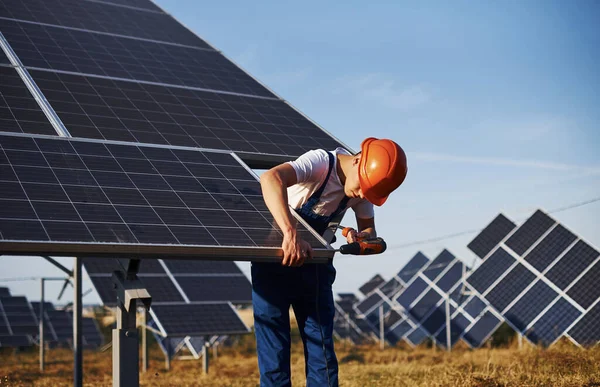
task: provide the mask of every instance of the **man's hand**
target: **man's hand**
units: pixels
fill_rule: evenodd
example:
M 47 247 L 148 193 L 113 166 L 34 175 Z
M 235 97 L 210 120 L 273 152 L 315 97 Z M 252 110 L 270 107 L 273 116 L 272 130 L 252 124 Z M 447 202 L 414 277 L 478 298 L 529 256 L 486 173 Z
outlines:
M 306 259 L 312 258 L 312 249 L 309 243 L 303 240 L 295 235 L 284 236 L 282 247 L 284 254 L 282 262 L 282 266 L 299 267 L 304 263 Z
M 356 230 L 352 229 L 347 233 L 346 237 L 348 243 L 352 243 L 357 241 L 362 238 L 368 238 L 372 235 L 371 234 L 367 232 L 357 232 Z

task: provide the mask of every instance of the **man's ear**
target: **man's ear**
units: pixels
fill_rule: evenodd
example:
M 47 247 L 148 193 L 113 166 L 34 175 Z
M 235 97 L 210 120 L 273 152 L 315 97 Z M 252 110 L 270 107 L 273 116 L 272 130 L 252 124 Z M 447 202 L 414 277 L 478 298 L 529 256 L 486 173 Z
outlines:
M 355 166 L 359 164 L 361 158 L 361 154 L 357 154 L 357 155 L 353 157 L 353 161 L 352 165 Z

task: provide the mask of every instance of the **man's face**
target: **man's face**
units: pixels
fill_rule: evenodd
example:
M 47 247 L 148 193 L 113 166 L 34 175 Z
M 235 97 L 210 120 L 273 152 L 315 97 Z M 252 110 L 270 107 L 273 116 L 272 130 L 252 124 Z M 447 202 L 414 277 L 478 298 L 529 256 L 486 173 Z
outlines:
M 364 198 L 360 185 L 358 169 L 359 164 L 361 155 L 358 155 L 353 158 L 352 162 L 352 166 L 350 170 L 346 176 L 346 180 L 344 186 L 345 195 L 351 198 Z

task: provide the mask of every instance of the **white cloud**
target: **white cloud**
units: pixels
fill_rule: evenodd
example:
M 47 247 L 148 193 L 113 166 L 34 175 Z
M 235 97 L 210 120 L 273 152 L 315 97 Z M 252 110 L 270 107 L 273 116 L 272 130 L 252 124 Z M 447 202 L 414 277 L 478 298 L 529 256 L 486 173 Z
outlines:
M 393 78 L 383 74 L 374 73 L 355 77 L 344 77 L 335 81 L 336 86 L 332 89 L 335 94 L 343 94 L 351 92 L 358 98 L 377 103 L 385 107 L 402 110 L 409 110 L 420 106 L 430 101 L 432 97 L 431 91 L 424 84 L 401 85 Z
M 587 175 L 593 175 L 600 174 L 600 166 L 584 166 L 538 160 L 530 160 L 503 158 L 483 157 L 461 156 L 440 153 L 424 152 L 410 152 L 410 157 L 417 160 L 429 162 L 435 162 L 439 161 L 450 162 L 465 163 L 483 165 L 510 166 L 515 167 L 529 168 L 550 170 L 574 172 Z

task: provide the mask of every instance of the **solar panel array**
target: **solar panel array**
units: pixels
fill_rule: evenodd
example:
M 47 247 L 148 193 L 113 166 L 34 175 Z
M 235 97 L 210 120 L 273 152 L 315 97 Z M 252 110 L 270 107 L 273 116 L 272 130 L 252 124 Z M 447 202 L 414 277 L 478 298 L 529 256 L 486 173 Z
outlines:
M 248 333 L 248 328 L 244 325 L 232 304 L 248 304 L 252 302 L 251 284 L 235 263 L 231 261 L 191 261 L 146 259 L 141 261 L 138 276 L 152 297 L 151 315 L 157 327 L 168 337 L 182 339 L 188 336 L 211 334 L 219 334 Z M 83 258 L 83 264 L 104 305 L 115 306 L 117 298 L 111 280 L 112 273 L 119 268 L 118 261 L 94 258 Z M 208 332 L 211 328 L 215 331 Z
M 35 336 L 37 336 L 38 328 L 36 320 L 30 304 L 24 296 L 17 296 L 5 295 L 0 297 L 0 347 L 23 347 L 32 345 Z
M 502 314 L 509 324 L 533 343 L 549 346 L 563 336 L 569 337 L 576 345 L 587 346 L 594 345 L 600 341 L 600 332 L 596 323 L 600 307 L 600 285 L 597 279 L 600 272 L 600 253 L 586 242 L 541 210 L 537 210 L 529 219 L 506 235 L 485 257 L 485 261 L 468 276 L 467 281 L 477 293 L 485 298 L 497 312 Z

